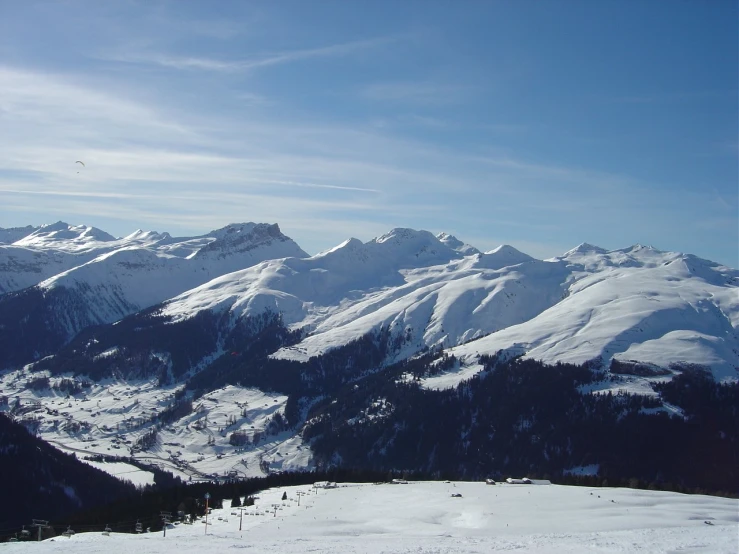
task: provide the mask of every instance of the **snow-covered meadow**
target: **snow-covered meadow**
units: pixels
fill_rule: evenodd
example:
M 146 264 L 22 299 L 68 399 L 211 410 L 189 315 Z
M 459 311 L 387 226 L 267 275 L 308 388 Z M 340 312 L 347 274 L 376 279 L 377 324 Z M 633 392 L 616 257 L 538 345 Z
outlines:
M 123 534 L 79 533 L 70 538 L 58 537 L 39 543 L 4 544 L 4 553 L 57 552 L 91 553 L 104 551 L 110 554 L 135 552 L 155 553 L 248 550 L 252 552 L 286 554 L 312 552 L 343 554 L 406 553 L 442 554 L 514 551 L 537 553 L 644 552 L 737 553 L 739 546 L 739 500 L 715 497 L 629 489 L 575 487 L 552 485 L 489 485 L 471 482 L 412 482 L 408 484 L 340 484 L 334 489 L 317 489 L 307 486 L 277 488 L 259 493 L 255 506 L 245 508 L 242 522 L 237 508 L 214 509 L 208 519 L 207 534 L 204 521 L 170 526 L 166 533 Z

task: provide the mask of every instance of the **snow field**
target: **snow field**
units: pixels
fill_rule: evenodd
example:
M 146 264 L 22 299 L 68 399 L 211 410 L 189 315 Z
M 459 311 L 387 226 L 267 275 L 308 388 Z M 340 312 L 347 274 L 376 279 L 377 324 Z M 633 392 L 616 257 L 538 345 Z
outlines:
M 154 484 L 154 474 L 150 472 L 142 470 L 135 466 L 122 462 L 97 462 L 86 460 L 80 460 L 121 480 L 131 482 L 134 486 L 141 487 Z
M 489 485 L 467 482 L 413 482 L 399 485 L 341 484 L 335 489 L 312 490 L 308 486 L 277 488 L 259 493 L 254 507 L 244 509 L 243 530 L 239 532 L 239 509 L 212 510 L 206 536 L 204 522 L 170 527 L 165 538 L 161 533 L 137 535 L 112 534 L 109 538 L 99 533 L 78 534 L 69 539 L 58 537 L 51 542 L 4 545 L 5 552 L 68 552 L 71 546 L 79 554 L 104 551 L 114 554 L 136 550 L 145 553 L 196 552 L 214 550 L 248 549 L 253 552 L 290 554 L 306 552 L 374 554 L 379 553 L 412 553 L 440 554 L 515 551 L 539 553 L 642 552 L 685 552 L 736 553 L 738 545 L 739 502 L 734 499 L 626 489 L 523 485 Z M 298 507 L 297 492 L 304 492 Z M 285 491 L 289 500 L 280 500 Z

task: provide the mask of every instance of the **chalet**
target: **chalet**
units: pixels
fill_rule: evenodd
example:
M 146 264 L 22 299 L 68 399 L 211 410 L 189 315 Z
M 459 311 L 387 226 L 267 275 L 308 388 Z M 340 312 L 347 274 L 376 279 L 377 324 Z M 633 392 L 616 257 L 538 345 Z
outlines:
M 320 481 L 322 482 L 315 482 L 313 485 L 314 488 L 319 489 L 330 489 L 337 488 L 337 484 L 334 482 L 324 481 Z
M 532 484 L 532 482 L 529 478 L 525 477 L 521 479 L 513 478 L 508 478 L 507 477 L 506 482 L 510 484 Z

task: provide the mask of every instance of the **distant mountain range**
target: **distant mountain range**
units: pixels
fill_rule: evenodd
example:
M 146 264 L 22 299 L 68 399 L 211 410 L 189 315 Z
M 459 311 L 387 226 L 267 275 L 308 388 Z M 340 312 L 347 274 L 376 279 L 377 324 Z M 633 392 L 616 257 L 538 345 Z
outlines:
M 237 223 L 199 237 L 172 238 L 169 234 L 139 231 L 118 239 L 98 229 L 61 223 L 0 232 L 0 319 L 0 393 L 45 406 L 70 386 L 80 395 L 84 385 L 102 399 L 106 390 L 145 389 L 157 397 L 156 412 L 145 411 L 143 396 L 122 411 L 98 407 L 106 428 L 41 423 L 40 435 L 70 446 L 84 435 L 106 445 L 124 427 L 141 442 L 139 452 L 186 436 L 194 457 L 183 477 L 232 468 L 237 452 L 251 473 L 347 462 L 362 466 L 362 456 L 380 456 L 366 466 L 396 468 L 407 452 L 386 458 L 399 437 L 392 433 L 373 435 L 384 420 L 402 429 L 413 418 L 388 399 L 405 391 L 411 404 L 442 402 L 432 409 L 445 414 L 443 395 L 471 384 L 485 391 L 484 377 L 499 367 L 511 387 L 517 371 L 534 371 L 540 363 L 572 368 L 551 387 L 582 394 L 629 393 L 645 399 L 632 402 L 633 414 L 667 413 L 688 422 L 689 409 L 673 401 L 684 393 L 663 386 L 677 375 L 699 375 L 719 387 L 735 383 L 739 374 L 739 271 L 689 254 L 662 251 L 640 245 L 609 251 L 585 243 L 555 258 L 540 261 L 505 244 L 485 253 L 449 234 L 398 228 L 365 243 L 353 238 L 311 257 L 273 224 Z M 239 386 L 281 395 L 268 419 L 242 408 L 221 413 L 217 438 L 200 423 L 193 429 L 194 413 L 209 414 L 215 407 L 199 398 L 239 398 Z M 535 454 L 527 448 L 518 463 L 542 455 L 559 472 L 555 459 L 599 463 L 609 454 Z M 513 467 L 512 457 L 477 459 L 479 467 Z M 477 424 L 458 421 L 451 433 L 464 437 L 485 418 L 470 415 Z M 464 396 L 456 411 L 474 414 L 481 406 Z M 535 423 L 533 419 L 513 422 L 512 436 Z M 218 448 L 222 456 L 203 462 L 204 447 Z M 314 458 L 294 446 L 302 440 L 313 450 Z M 434 445 L 425 443 L 416 454 L 430 456 Z M 448 468 L 439 458 L 422 469 Z M 447 446 L 451 451 L 468 452 L 464 442 Z M 615 419 L 609 432 L 622 433 Z M 340 448 L 358 441 L 350 452 Z
M 115 322 L 123 317 L 164 301 L 221 275 L 250 266 L 263 260 L 288 256 L 308 257 L 306 253 L 293 241 L 281 233 L 277 225 L 247 223 L 228 226 L 199 237 L 173 238 L 167 233 L 137 231 L 119 240 L 94 227 L 72 226 L 59 222 L 38 228 L 23 228 L 31 232 L 9 245 L 0 244 L 0 292 L 13 293 L 0 296 L 1 345 L 5 346 L 0 354 L 0 367 L 52 353 L 86 327 Z M 2 229 L 1 237 L 14 234 Z
M 0 238 L 14 242 L 0 247 L 0 291 L 17 293 L 0 297 L 4 335 L 16 337 L 20 325 L 37 333 L 51 332 L 60 338 L 45 349 L 35 344 L 25 350 L 39 356 L 48 355 L 88 326 L 112 322 L 164 302 L 158 312 L 178 321 L 204 311 L 228 311 L 234 321 L 268 311 L 280 314 L 285 324 L 305 335 L 300 342 L 275 352 L 274 357 L 307 360 L 384 327 L 405 338 L 403 348 L 392 354 L 391 361 L 407 358 L 426 348 L 451 348 L 467 362 L 475 354 L 508 350 L 548 362 L 601 360 L 606 366 L 614 359 L 664 366 L 683 363 L 710 366 L 717 378 L 735 377 L 739 362 L 739 271 L 689 255 L 661 251 L 639 245 L 610 252 L 585 243 L 557 258 L 541 262 L 506 245 L 484 253 L 446 233 L 436 237 L 425 231 L 396 229 L 365 244 L 354 238 L 311 258 L 275 225 L 249 223 L 229 226 L 200 237 L 173 238 L 167 233 L 137 231 L 119 240 L 93 227 L 58 224 L 0 231 Z M 0 365 L 33 361 L 33 357 L 13 356 L 0 354 Z M 22 311 L 26 316 L 15 323 L 9 319 Z

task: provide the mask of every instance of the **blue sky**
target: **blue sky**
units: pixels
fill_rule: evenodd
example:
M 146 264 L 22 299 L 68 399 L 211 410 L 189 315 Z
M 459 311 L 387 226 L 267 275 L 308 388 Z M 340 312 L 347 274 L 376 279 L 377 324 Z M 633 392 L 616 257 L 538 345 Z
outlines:
M 636 243 L 691 253 L 739 268 L 738 113 L 738 14 L 736 1 L 473 1 L 202 2 L 198 1 L 26 2 L 0 1 L 0 228 L 63 221 L 93 225 L 119 236 L 140 228 L 181 235 L 200 234 L 236 221 L 276 222 L 310 254 L 329 248 L 352 236 L 366 241 L 397 226 L 449 232 L 485 251 L 505 242 L 541 259 L 559 254 L 585 241 L 613 250 Z

